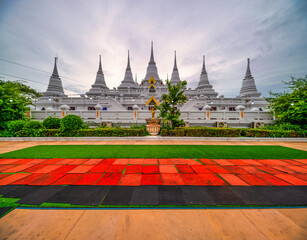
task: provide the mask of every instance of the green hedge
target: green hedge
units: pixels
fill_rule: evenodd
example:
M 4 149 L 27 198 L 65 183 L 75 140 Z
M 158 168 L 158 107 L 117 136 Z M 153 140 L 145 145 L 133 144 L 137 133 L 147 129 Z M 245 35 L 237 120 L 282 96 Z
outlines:
M 287 130 L 289 131 L 277 130 L 251 129 L 245 128 L 240 129 L 238 128 L 217 128 L 195 127 L 190 127 L 188 128 L 179 128 L 172 130 L 163 129 L 159 132 L 161 136 L 176 136 L 199 137 L 263 137 L 286 138 L 292 138 L 298 137 L 305 138 L 307 135 L 307 131 L 295 131 Z
M 61 130 L 53 129 L 46 129 L 42 130 L 42 136 L 45 137 L 102 137 L 123 136 L 144 136 L 148 135 L 147 131 L 143 129 L 135 129 L 115 128 L 98 128 L 96 129 L 81 129 L 76 131 L 72 131 L 68 132 L 69 131 L 62 132 Z

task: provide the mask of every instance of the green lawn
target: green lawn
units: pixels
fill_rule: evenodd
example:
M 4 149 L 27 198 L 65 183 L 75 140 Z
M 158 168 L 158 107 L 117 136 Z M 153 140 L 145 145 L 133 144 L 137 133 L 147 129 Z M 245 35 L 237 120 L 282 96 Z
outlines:
M 279 146 L 238 146 L 216 145 L 40 145 L 42 146 L 37 146 L 1 154 L 0 158 L 200 158 L 223 159 L 307 159 L 307 152 L 300 150 Z

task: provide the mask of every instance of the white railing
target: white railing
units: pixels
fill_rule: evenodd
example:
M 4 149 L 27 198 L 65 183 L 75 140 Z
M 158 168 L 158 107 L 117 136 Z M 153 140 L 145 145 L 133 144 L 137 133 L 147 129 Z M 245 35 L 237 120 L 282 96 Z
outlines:
M 208 116 L 206 111 L 191 111 L 187 112 L 183 111 L 180 118 L 187 122 L 194 123 L 212 123 L 221 121 L 226 122 L 241 123 L 260 122 L 269 123 L 273 121 L 273 117 L 271 113 L 262 111 L 248 112 L 243 112 L 243 113 L 235 111 L 210 111 Z M 136 123 L 145 124 L 147 118 L 151 118 L 152 114 L 151 111 L 140 110 L 138 111 L 100 111 L 97 119 L 97 111 L 92 111 L 82 110 L 80 111 L 66 111 L 64 115 L 71 114 L 76 115 L 81 117 L 85 121 L 110 121 L 116 123 Z M 53 110 L 51 111 L 46 110 L 44 111 L 38 111 L 37 110 L 30 112 L 33 119 L 42 121 L 49 116 L 62 117 L 62 111 Z M 158 110 L 155 114 L 156 118 L 159 114 Z

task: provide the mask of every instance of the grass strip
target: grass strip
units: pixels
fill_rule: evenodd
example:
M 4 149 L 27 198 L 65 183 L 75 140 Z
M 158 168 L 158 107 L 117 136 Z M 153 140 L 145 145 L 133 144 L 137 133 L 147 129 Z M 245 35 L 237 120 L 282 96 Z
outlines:
M 40 145 L 6 153 L 0 155 L 0 158 L 199 158 L 222 159 L 307 159 L 307 153 L 306 151 L 289 148 L 281 146 L 239 146 L 217 145 Z

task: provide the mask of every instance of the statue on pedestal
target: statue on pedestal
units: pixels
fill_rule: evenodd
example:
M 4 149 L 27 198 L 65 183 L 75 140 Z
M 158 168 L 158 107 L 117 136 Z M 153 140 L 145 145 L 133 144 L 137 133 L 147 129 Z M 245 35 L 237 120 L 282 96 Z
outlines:
M 151 110 L 152 115 L 152 119 L 154 119 L 155 111 L 154 107 L 152 107 Z

